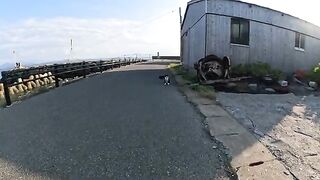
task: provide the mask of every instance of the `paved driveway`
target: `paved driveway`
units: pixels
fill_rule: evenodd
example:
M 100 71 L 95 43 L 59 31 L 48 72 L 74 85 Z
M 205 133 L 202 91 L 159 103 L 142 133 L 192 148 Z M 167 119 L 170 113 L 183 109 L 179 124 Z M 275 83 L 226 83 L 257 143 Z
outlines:
M 0 110 L 0 179 L 91 179 L 103 178 L 120 179 L 130 178 L 139 179 L 163 178 L 170 177 L 181 179 L 186 178 L 198 179 L 219 178 L 227 177 L 224 171 L 225 155 L 218 149 L 212 147 L 218 146 L 209 138 L 202 123 L 202 118 L 178 91 L 174 85 L 165 87 L 158 78 L 159 75 L 167 73 L 163 65 L 133 65 L 114 72 L 108 72 L 98 76 L 91 77 L 31 98 L 9 108 Z

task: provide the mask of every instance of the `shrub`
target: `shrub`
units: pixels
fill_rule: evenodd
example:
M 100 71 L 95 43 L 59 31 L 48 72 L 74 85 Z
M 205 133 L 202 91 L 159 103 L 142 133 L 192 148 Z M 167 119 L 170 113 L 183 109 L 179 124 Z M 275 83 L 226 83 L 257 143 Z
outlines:
M 183 75 L 182 73 L 182 78 L 187 81 L 191 83 L 197 83 L 198 81 L 198 80 L 197 76 L 193 75 L 189 73 L 184 73 Z
M 268 64 L 264 63 L 255 63 L 257 64 L 252 64 L 248 67 L 250 67 L 249 70 L 250 71 L 252 76 L 256 77 L 260 77 L 258 78 L 268 75 L 270 75 L 271 71 L 271 67 Z
M 285 80 L 286 79 L 286 75 L 281 71 L 280 70 L 272 69 L 270 74 L 273 79 L 280 80 Z
M 233 66 L 231 71 L 233 75 L 240 76 L 244 76 L 248 75 L 248 70 L 247 65 L 239 64 L 235 66 Z
M 310 71 L 306 73 L 306 78 L 312 81 L 314 81 L 318 83 L 320 83 L 320 65 L 315 66 L 311 71 Z
M 184 69 L 182 65 L 175 65 L 171 64 L 170 66 L 169 64 L 169 68 L 175 72 L 175 74 L 180 75 L 181 75 L 184 80 L 188 81 L 188 83 L 197 83 L 198 81 L 198 80 L 197 76 L 193 74 L 188 72 Z
M 178 64 L 171 64 L 167 67 L 174 71 L 177 75 L 181 75 L 185 73 L 186 72 L 182 65 Z
M 303 80 L 306 76 L 306 72 L 303 70 L 299 69 L 295 71 L 295 77 L 296 77 L 301 80 L 302 78 Z
M 277 80 L 286 78 L 282 71 L 276 69 L 272 69 L 269 64 L 258 62 L 260 63 L 246 64 L 240 64 L 233 67 L 231 71 L 232 75 L 239 76 L 252 76 L 258 78 L 260 78 L 268 75 Z

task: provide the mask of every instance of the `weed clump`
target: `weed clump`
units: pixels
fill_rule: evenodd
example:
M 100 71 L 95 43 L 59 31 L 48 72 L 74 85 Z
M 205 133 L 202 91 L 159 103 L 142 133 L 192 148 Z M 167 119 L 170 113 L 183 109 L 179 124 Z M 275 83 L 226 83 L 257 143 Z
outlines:
M 258 62 L 260 63 L 244 64 L 240 64 L 233 67 L 232 66 L 231 72 L 232 76 L 251 76 L 257 78 L 261 78 L 267 76 L 269 76 L 276 80 L 281 80 L 285 79 L 285 76 L 283 72 L 277 69 L 272 69 L 270 65 L 266 63 L 264 63 Z

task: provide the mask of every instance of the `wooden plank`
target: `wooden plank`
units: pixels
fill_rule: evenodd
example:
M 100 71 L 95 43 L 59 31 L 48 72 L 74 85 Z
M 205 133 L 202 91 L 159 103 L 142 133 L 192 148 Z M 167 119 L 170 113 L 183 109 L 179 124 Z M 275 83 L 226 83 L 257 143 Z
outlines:
M 227 83 L 240 81 L 248 79 L 250 79 L 253 77 L 241 77 L 237 78 L 223 79 L 222 79 L 207 81 L 201 84 L 208 85 L 213 85 L 219 83 Z

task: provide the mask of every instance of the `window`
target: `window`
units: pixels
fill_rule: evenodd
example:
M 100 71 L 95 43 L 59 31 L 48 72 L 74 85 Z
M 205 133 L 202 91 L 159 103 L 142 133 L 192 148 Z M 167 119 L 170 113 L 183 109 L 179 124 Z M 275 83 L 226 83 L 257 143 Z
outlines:
M 304 51 L 305 47 L 305 37 L 304 35 L 300 33 L 296 33 L 295 40 L 295 47 L 299 49 L 303 49 Z
M 231 21 L 231 43 L 245 45 L 249 45 L 249 41 L 250 25 L 249 20 L 247 20 L 239 18 L 232 18 Z

